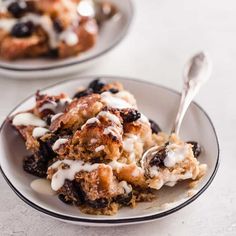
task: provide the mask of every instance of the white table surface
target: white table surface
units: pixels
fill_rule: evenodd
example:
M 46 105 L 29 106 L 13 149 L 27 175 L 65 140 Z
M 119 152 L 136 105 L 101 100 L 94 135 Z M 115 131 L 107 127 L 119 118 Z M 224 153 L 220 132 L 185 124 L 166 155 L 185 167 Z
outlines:
M 84 235 L 88 236 L 103 235 L 113 235 L 117 236 L 130 235 L 140 236 L 147 235 L 199 235 L 203 236 L 216 235 L 236 235 L 236 186 L 235 182 L 236 176 L 235 136 L 236 110 L 235 102 L 236 98 L 236 6 L 235 0 L 177 0 L 135 0 L 136 15 L 131 30 L 123 42 L 108 55 L 106 60 L 83 72 L 83 74 L 108 74 L 121 75 L 140 78 L 162 84 L 175 89 L 181 89 L 181 76 L 184 63 L 191 54 L 205 48 L 211 55 L 214 65 L 212 78 L 202 90 L 196 99 L 208 112 L 214 122 L 220 140 L 221 152 L 221 164 L 216 177 L 212 184 L 203 195 L 192 204 L 178 212 L 161 220 L 155 222 L 137 225 L 111 228 L 96 228 L 71 225 L 57 221 L 39 213 L 24 203 L 13 193 L 1 176 L 0 179 L 0 235 Z M 1 121 L 13 107 L 25 97 L 34 92 L 39 88 L 52 84 L 62 79 L 58 79 L 27 81 L 17 81 L 0 78 L 0 115 Z

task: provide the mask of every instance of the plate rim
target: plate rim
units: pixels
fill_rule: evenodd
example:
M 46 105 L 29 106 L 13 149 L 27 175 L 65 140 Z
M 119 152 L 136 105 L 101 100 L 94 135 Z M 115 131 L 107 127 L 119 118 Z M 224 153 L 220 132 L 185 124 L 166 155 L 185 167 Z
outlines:
M 191 203 L 195 200 L 209 187 L 216 175 L 220 162 L 220 146 L 218 137 L 216 131 L 215 127 L 211 119 L 205 110 L 197 103 L 195 101 L 191 102 L 201 110 L 208 120 L 211 126 L 216 140 L 217 148 L 217 157 L 215 166 L 212 174 L 204 185 L 196 194 L 180 204 L 169 210 L 162 212 L 158 213 L 154 213 L 148 216 L 132 217 L 120 219 L 91 219 L 76 217 L 60 214 L 39 206 L 35 203 L 31 201 L 20 192 L 7 177 L 2 168 L 0 163 L 0 171 L 4 178 L 7 183 L 20 199 L 24 201 L 28 205 L 42 213 L 57 219 L 73 223 L 82 223 L 93 224 L 99 226 L 105 225 L 116 225 L 138 223 L 151 221 L 159 219 L 178 211 Z M 106 80 L 109 79 L 134 81 L 143 84 L 147 84 L 167 90 L 180 96 L 179 92 L 171 88 L 152 82 L 130 77 L 123 76 L 103 75 L 87 75 L 85 76 L 73 76 L 72 78 L 64 80 L 42 88 L 40 91 L 44 91 L 59 85 L 76 80 L 87 79 L 91 79 L 102 78 Z M 9 117 L 16 109 L 33 96 L 35 95 L 35 93 L 28 96 L 24 99 L 11 110 L 6 117 L 2 123 L 0 127 L 0 135 L 4 126 L 7 122 Z
M 28 68 L 22 68 L 10 67 L 6 65 L 2 65 L 0 61 L 0 69 L 7 71 L 20 72 L 30 72 L 51 71 L 58 69 L 61 69 L 66 68 L 72 66 L 79 65 L 87 62 L 92 61 L 103 56 L 109 52 L 117 46 L 125 37 L 128 33 L 131 25 L 133 21 L 135 8 L 133 3 L 132 0 L 126 0 L 130 8 L 130 13 L 127 18 L 127 23 L 123 29 L 123 31 L 119 37 L 111 44 L 111 46 L 107 48 L 96 54 L 84 59 L 80 60 L 78 59 L 72 62 L 70 62 L 63 64 L 42 67 Z

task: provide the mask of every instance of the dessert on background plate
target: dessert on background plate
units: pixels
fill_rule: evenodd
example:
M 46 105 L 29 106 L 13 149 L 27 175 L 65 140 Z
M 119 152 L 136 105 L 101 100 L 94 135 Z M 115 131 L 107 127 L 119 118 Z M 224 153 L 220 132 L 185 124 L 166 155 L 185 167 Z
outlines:
M 98 79 L 91 82 L 87 88 L 82 88 L 71 98 L 63 93 L 55 95 L 36 93 L 36 104 L 32 109 L 18 113 L 11 117 L 12 124 L 19 132 L 25 141 L 26 148 L 31 151 L 32 155 L 25 157 L 22 164 L 25 171 L 36 176 L 50 180 L 51 188 L 57 194 L 59 199 L 65 203 L 78 206 L 82 212 L 92 214 L 113 215 L 123 206 L 135 206 L 137 202 L 152 201 L 160 189 L 165 185 L 173 187 L 179 182 L 186 180 L 190 181 L 190 185 L 195 185 L 206 172 L 206 165 L 199 163 L 197 158 L 202 150 L 196 142 L 184 142 L 174 134 L 168 135 L 162 132 L 159 127 L 154 121 L 150 120 L 139 110 L 134 96 L 123 88 L 122 84 L 118 82 L 105 83 Z M 154 145 L 160 146 L 156 153 L 142 164 L 141 159 L 144 152 Z
M 116 8 L 110 2 L 100 2 L 89 0 L 5 0 L 0 2 L 0 58 L 8 60 L 12 60 L 24 58 L 35 58 L 39 57 L 60 58 L 66 58 L 74 56 L 86 51 L 95 45 L 98 35 L 99 29 L 103 22 L 109 19 L 116 14 Z
M 0 1 L 0 73 L 2 77 L 13 79 L 30 79 L 30 80 L 42 78 L 46 79 L 65 76 L 77 73 L 94 64 L 100 61 L 120 43 L 127 34 L 132 21 L 134 10 L 131 0 L 49 0 L 44 0 L 40 1 L 34 0 L 19 1 L 15 0 Z M 16 37 L 11 35 L 12 28 L 18 36 Z M 40 10 L 42 7 L 45 11 Z M 37 6 L 36 10 L 33 6 Z

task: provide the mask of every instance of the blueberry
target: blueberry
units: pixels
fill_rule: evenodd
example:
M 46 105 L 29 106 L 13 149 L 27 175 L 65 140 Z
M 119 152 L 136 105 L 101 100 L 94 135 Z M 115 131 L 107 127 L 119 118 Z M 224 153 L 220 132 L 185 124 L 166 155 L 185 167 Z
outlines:
M 56 156 L 56 153 L 52 150 L 52 146 L 59 137 L 56 135 L 54 136 L 53 136 L 49 139 L 45 141 L 45 142 L 39 139 L 39 145 L 40 143 L 39 151 L 39 155 L 46 161 L 48 161 L 52 159 Z
M 103 156 L 101 155 L 102 156 L 92 158 L 90 161 L 91 161 L 91 164 L 100 163 L 104 162 L 103 161 Z
M 192 148 L 195 159 L 196 158 L 201 154 L 201 147 L 198 142 L 192 141 L 188 141 L 187 143 L 192 145 Z
M 133 122 L 137 120 L 141 117 L 141 113 L 134 109 L 125 109 L 127 110 L 122 110 L 121 113 L 120 112 L 122 118 L 125 123 L 128 123 Z
M 46 177 L 47 175 L 48 162 L 53 159 L 56 155 L 56 153 L 52 150 L 52 146 L 54 142 L 58 139 L 58 136 L 54 135 L 52 138 L 44 142 L 41 140 L 40 139 L 38 140 L 40 145 L 39 147 L 39 151 L 34 155 L 28 156 L 24 159 L 23 164 L 23 169 L 27 172 L 36 176 L 42 177 Z
M 39 177 L 44 178 L 47 176 L 47 171 L 48 165 L 47 161 L 46 161 L 39 156 L 36 155 L 26 156 L 23 162 L 23 169 L 27 172 L 31 174 Z
M 52 116 L 50 115 L 49 114 L 46 118 L 46 120 L 45 120 L 48 126 L 52 125 L 51 124 L 51 120 Z
M 84 191 L 83 193 L 81 186 L 79 185 L 81 184 L 76 181 L 65 180 L 64 184 L 60 191 L 60 193 L 58 197 L 61 201 L 67 204 L 71 204 L 73 203 L 77 205 L 84 203 Z
M 94 80 L 89 84 L 89 88 L 93 90 L 94 93 L 101 93 L 102 88 L 105 86 L 105 83 L 99 80 L 100 79 L 96 79 Z
M 150 119 L 149 120 L 151 127 L 152 133 L 158 134 L 157 133 L 161 132 L 161 129 L 158 124 L 154 121 Z
M 99 199 L 91 201 L 93 200 L 87 200 L 86 202 L 90 207 L 95 208 L 103 208 L 107 207 L 109 203 L 108 199 L 104 198 L 101 198 Z
M 120 204 L 125 205 L 129 205 L 131 200 L 132 200 L 133 195 L 132 192 L 131 190 L 131 192 L 127 194 L 119 195 L 116 197 L 115 197 L 114 201 Z
M 29 22 L 19 23 L 15 24 L 12 29 L 11 32 L 11 34 L 15 37 L 22 38 L 31 36 L 34 30 L 34 25 L 31 21 L 27 21 Z
M 66 204 L 70 205 L 74 202 L 72 200 L 65 198 L 67 197 L 63 194 L 59 194 L 58 196 L 59 200 L 60 200 Z
M 50 49 L 50 50 L 47 55 L 48 57 L 53 58 L 58 58 L 59 56 L 59 52 L 58 48 L 53 48 L 55 49 Z
M 78 99 L 82 97 L 87 96 L 93 93 L 93 91 L 90 87 L 89 89 L 84 90 L 76 93 L 73 98 L 78 98 Z
M 8 11 L 15 17 L 17 18 L 22 16 L 22 15 L 28 11 L 28 6 L 26 2 L 24 1 L 15 1 L 17 2 L 12 2 L 8 7 Z
M 167 156 L 166 147 L 167 143 L 166 145 L 158 149 L 157 153 L 153 156 L 149 163 L 151 167 L 152 166 L 156 166 L 158 167 L 160 166 L 164 166 L 164 160 L 166 157 Z
M 110 91 L 109 92 L 113 93 L 114 94 L 118 93 L 120 91 L 118 89 L 112 88 L 108 90 Z
M 61 33 L 63 31 L 63 27 L 60 20 L 59 19 L 55 19 L 53 22 L 53 26 L 55 30 L 57 33 Z

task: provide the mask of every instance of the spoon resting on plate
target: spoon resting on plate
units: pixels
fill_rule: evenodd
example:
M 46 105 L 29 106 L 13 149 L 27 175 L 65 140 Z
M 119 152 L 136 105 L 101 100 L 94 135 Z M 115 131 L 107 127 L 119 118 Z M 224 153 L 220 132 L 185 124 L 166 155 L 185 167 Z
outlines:
M 182 123 L 185 114 L 189 106 L 201 87 L 209 78 L 211 74 L 212 68 L 212 64 L 209 58 L 206 53 L 200 52 L 193 56 L 187 63 L 184 69 L 184 74 L 183 78 L 184 82 L 181 98 L 178 111 L 176 117 L 173 127 L 171 131 L 171 134 L 175 133 L 177 136 L 179 133 L 180 127 Z M 140 162 L 143 169 L 145 169 L 145 163 L 148 157 L 154 156 L 157 151 L 161 146 L 154 146 L 147 150 L 143 155 Z

